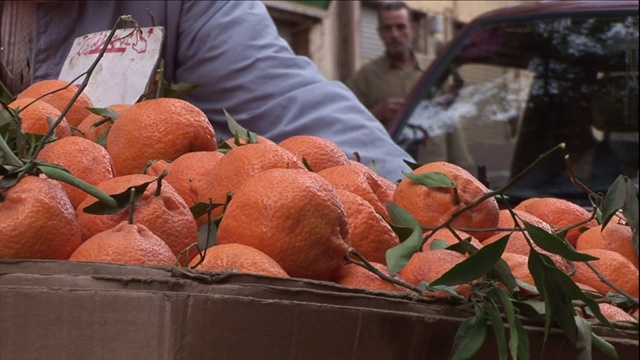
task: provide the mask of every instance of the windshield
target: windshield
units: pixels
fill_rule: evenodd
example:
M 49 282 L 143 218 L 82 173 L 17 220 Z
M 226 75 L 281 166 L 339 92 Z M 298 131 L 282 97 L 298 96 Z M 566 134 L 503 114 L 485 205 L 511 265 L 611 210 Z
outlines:
M 638 14 L 631 16 L 613 16 L 567 17 L 493 25 L 480 28 L 469 37 L 450 63 L 447 70 L 436 75 L 435 81 L 428 81 L 413 109 L 399 138 L 407 141 L 418 128 L 430 137 L 456 132 L 461 136 L 474 163 L 485 167 L 489 187 L 496 190 L 532 163 L 542 154 L 562 142 L 566 144 L 576 177 L 594 191 L 605 191 L 619 174 L 638 180 Z M 507 193 L 511 198 L 522 199 L 535 196 L 586 197 L 583 192 L 570 182 L 562 151 L 536 167 Z

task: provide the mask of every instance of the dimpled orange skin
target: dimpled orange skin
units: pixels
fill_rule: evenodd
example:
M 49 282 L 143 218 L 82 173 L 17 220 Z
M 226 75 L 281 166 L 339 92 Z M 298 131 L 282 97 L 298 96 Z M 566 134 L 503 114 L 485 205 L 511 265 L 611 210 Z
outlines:
M 590 261 L 591 265 L 605 278 L 630 296 L 637 298 L 639 294 L 639 273 L 638 268 L 622 255 L 614 251 L 602 249 L 582 249 L 581 253 L 587 254 L 598 258 L 598 260 Z M 575 282 L 585 284 L 594 288 L 601 293 L 617 292 L 601 281 L 595 273 L 583 262 L 574 262 L 576 269 L 573 279 Z
M 390 220 L 386 205 L 391 199 L 392 194 L 389 192 L 387 187 L 372 170 L 360 164 L 350 162 L 349 164 L 330 167 L 316 172 L 328 181 L 337 189 L 341 189 L 349 191 L 361 197 L 374 207 L 375 211 L 379 213 L 385 220 Z
M 472 203 L 489 191 L 485 186 L 464 169 L 456 165 L 444 162 L 431 162 L 423 165 L 413 171 L 414 175 L 429 172 L 437 172 L 445 174 L 456 186 L 458 190 L 459 203 L 454 203 L 453 188 L 432 188 L 416 183 L 405 177 L 398 183 L 393 199 L 397 204 L 412 214 L 420 224 L 426 227 L 436 227 L 450 219 L 452 214 L 463 207 Z M 492 197 L 463 213 L 453 221 L 452 226 L 456 228 L 461 228 L 481 241 L 488 235 L 483 232 L 474 232 L 469 229 L 482 229 L 495 228 L 499 220 L 499 210 L 496 200 Z
M 198 229 L 194 218 L 185 202 L 170 184 L 163 179 L 160 196 L 155 195 L 157 184 L 156 180 L 149 185 L 140 199 L 135 204 L 133 217 L 134 223 L 143 225 L 167 243 L 176 256 L 184 249 L 198 240 Z M 98 233 L 106 230 L 115 226 L 129 217 L 129 209 L 126 208 L 114 214 L 102 215 L 89 214 L 82 210 L 87 206 L 93 203 L 97 200 L 89 194 L 77 208 L 77 217 L 81 228 L 83 239 L 87 239 Z M 96 187 L 110 195 L 121 193 L 131 186 L 136 186 L 156 179 L 156 177 L 143 174 L 131 174 L 133 175 L 118 176 L 100 183 Z M 188 261 L 196 252 L 190 252 Z
M 0 197 L 4 199 L 0 203 L 0 258 L 9 259 L 47 259 L 66 260 L 71 254 L 82 242 L 80 230 L 74 209 L 62 187 L 56 182 L 34 176 L 24 176 L 17 184 L 8 189 L 0 189 Z
M 106 142 L 106 148 L 113 160 L 116 176 L 141 173 L 149 160 L 173 160 L 185 153 L 195 151 L 209 151 L 217 149 L 215 132 L 205 113 L 195 106 L 183 100 L 172 98 L 157 98 L 136 103 L 121 114 L 111 127 Z
M 38 155 L 38 159 L 60 165 L 71 172 L 75 176 L 91 185 L 95 185 L 114 176 L 113 164 L 108 153 L 103 147 L 92 141 L 85 138 L 74 136 L 69 136 L 55 141 L 49 144 L 40 151 Z M 85 191 L 67 183 L 59 182 L 69 197 L 75 209 L 87 195 Z
M 78 90 L 78 86 L 74 84 L 70 85 L 67 81 L 52 79 L 38 81 L 28 87 L 16 97 L 19 99 L 24 98 L 38 98 L 43 95 L 49 94 L 40 99 L 50 104 L 61 112 L 64 110 L 75 96 Z M 81 92 L 78 97 L 71 106 L 65 117 L 70 126 L 77 126 L 90 113 L 87 107 L 94 107 L 93 102 L 86 93 Z
M 75 261 L 104 262 L 111 263 L 142 265 L 157 265 L 172 266 L 176 265 L 177 261 L 176 257 L 166 243 L 144 226 L 139 224 L 130 224 L 126 222 L 122 222 L 114 227 L 97 234 L 88 239 L 81 245 L 76 250 L 68 260 Z
M 347 156 L 337 144 L 327 139 L 315 136 L 307 135 L 296 135 L 285 139 L 278 144 L 292 153 L 301 160 L 305 159 L 313 171 L 317 172 L 329 167 L 349 164 L 349 160 Z
M 333 279 L 342 266 L 346 255 L 349 241 L 349 229 L 345 211 L 333 187 L 318 175 L 307 170 L 293 169 L 270 169 L 261 172 L 248 179 L 235 193 L 226 210 L 218 228 L 217 238 L 218 244 L 238 243 L 254 247 L 274 259 L 292 277 L 326 280 Z
M 452 231 L 446 228 L 441 228 L 434 232 L 428 231 L 423 232 L 423 236 L 424 235 L 429 237 L 425 243 L 423 244 L 422 251 L 430 251 L 431 244 L 437 239 L 443 240 L 449 244 L 452 245 L 459 243 L 459 241 Z M 459 230 L 455 230 L 455 233 L 463 240 L 470 239 L 470 244 L 474 246 L 478 250 L 482 248 L 483 245 L 473 236 L 463 231 Z
M 340 189 L 335 189 L 345 209 L 349 225 L 351 246 L 369 261 L 386 264 L 386 251 L 400 244 L 398 236 L 391 227 L 375 210 L 371 205 L 359 196 L 348 191 Z
M 263 252 L 250 246 L 236 243 L 219 244 L 206 249 L 206 254 L 203 250 L 204 260 L 199 256 L 194 257 L 188 266 L 197 270 L 218 271 L 223 272 L 227 271 L 231 272 L 248 273 L 279 277 L 290 277 L 278 263 Z
M 168 173 L 165 179 L 168 183 L 172 185 L 185 201 L 190 208 L 197 203 L 197 193 L 196 184 L 199 184 L 203 178 L 207 178 L 211 172 L 214 164 L 223 156 L 223 153 L 216 151 L 197 151 L 183 154 L 171 162 L 160 160 L 151 165 L 146 172 L 148 175 L 159 176 L 166 169 Z
M 61 114 L 59 110 L 44 101 L 40 100 L 34 102 L 35 99 L 25 97 L 14 100 L 7 106 L 14 110 L 21 109 L 19 115 L 22 120 L 22 131 L 25 133 L 30 133 L 43 135 L 47 133 L 50 127 L 47 118 L 51 118 L 51 122 L 55 122 Z M 54 131 L 55 136 L 59 139 L 71 135 L 71 129 L 66 119 L 67 118 L 63 118 Z
M 199 178 L 194 186 L 197 190 L 197 202 L 209 203 L 210 199 L 214 203 L 224 203 L 229 193 L 239 188 L 246 180 L 263 171 L 274 168 L 305 169 L 303 164 L 291 153 L 278 145 L 269 143 L 257 143 L 244 145 L 234 148 L 218 159 L 209 172 L 208 176 Z M 220 215 L 223 210 L 219 207 L 212 211 L 212 219 Z M 202 222 L 207 216 L 202 216 L 198 222 Z
M 337 284 L 348 287 L 366 289 L 376 291 L 385 291 L 409 293 L 412 291 L 399 286 L 389 281 L 382 279 L 372 272 L 371 271 L 353 263 L 347 263 L 342 268 L 336 281 Z M 389 277 L 388 268 L 382 264 L 371 261 L 371 265 Z

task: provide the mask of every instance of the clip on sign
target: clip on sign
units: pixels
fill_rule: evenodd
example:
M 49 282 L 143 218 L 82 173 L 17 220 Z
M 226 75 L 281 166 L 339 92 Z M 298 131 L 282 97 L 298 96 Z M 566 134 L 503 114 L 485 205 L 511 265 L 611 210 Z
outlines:
M 117 30 L 99 63 L 94 70 L 84 91 L 92 100 L 96 107 L 105 107 L 116 104 L 134 104 L 145 90 L 150 82 L 159 59 L 164 33 L 164 27 L 149 27 L 147 28 L 133 28 Z M 110 31 L 105 31 L 89 34 L 76 38 L 62 68 L 59 79 L 80 84 L 84 79 L 84 75 L 94 62 L 103 48 Z

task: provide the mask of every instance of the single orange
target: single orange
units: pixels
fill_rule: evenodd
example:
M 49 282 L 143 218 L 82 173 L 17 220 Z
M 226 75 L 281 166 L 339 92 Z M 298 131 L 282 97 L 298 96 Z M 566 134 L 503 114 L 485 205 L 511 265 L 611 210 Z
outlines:
M 78 131 L 77 135 L 91 140 L 97 142 L 104 133 L 111 128 L 114 120 L 110 120 L 100 115 L 92 113 L 89 113 L 76 127 Z M 115 104 L 108 107 L 118 115 L 133 105 L 128 104 Z
M 304 169 L 304 165 L 292 154 L 280 146 L 266 143 L 244 145 L 232 149 L 216 161 L 212 166 L 208 176 L 201 177 L 198 183 L 194 184 L 197 190 L 197 202 L 207 203 L 211 202 L 223 204 L 231 193 L 238 189 L 243 183 L 256 174 L 266 170 L 274 168 L 297 169 Z M 217 208 L 212 211 L 212 217 L 218 217 L 222 212 L 222 208 Z
M 535 283 L 533 277 L 530 272 L 528 266 L 528 256 L 518 253 L 504 252 L 501 257 L 508 265 L 513 275 L 516 279 L 521 281 L 531 286 L 535 286 Z
M 627 258 L 633 264 L 638 268 L 638 255 L 635 250 L 632 239 L 633 233 L 631 227 L 618 223 L 610 222 L 603 229 L 601 224 L 588 229 L 579 236 L 576 242 L 576 249 L 579 251 L 586 249 L 600 248 L 617 252 Z
M 412 171 L 414 175 L 433 172 L 446 175 L 455 187 L 430 187 L 417 183 L 406 177 L 401 180 L 396 189 L 393 199 L 397 204 L 414 216 L 421 225 L 430 228 L 436 227 L 450 219 L 453 214 L 468 205 L 476 201 L 489 191 L 481 182 L 460 166 L 445 162 L 438 161 L 425 164 Z M 473 230 L 490 229 L 495 228 L 499 220 L 499 209 L 495 197 L 490 197 L 476 206 L 465 211 L 452 222 L 453 228 L 459 228 L 474 236 L 481 241 L 486 238 L 487 233 Z
M 7 189 L 0 189 L 0 259 L 49 259 L 66 260 L 77 247 L 82 243 L 81 234 L 75 211 L 65 192 L 59 184 L 53 181 L 34 176 L 24 176 L 13 186 Z
M 216 151 L 196 151 L 183 154 L 174 160 L 170 162 L 163 160 L 156 161 L 147 168 L 145 173 L 154 176 L 158 176 L 166 169 L 168 173 L 165 179 L 180 195 L 190 207 L 197 203 L 197 191 L 196 184 L 198 184 L 212 173 L 214 164 L 223 156 L 223 153 Z
M 518 220 L 518 224 L 521 228 L 525 228 L 524 221 L 542 228 L 548 232 L 553 234 L 553 228 L 548 224 L 536 216 L 522 210 L 508 209 L 501 209 L 499 212 L 499 220 L 495 231 L 486 232 L 485 236 L 485 240 L 492 237 L 497 234 L 504 231 L 517 230 L 514 219 L 514 215 Z
M 82 137 L 70 136 L 55 141 L 43 148 L 38 155 L 38 159 L 60 165 L 71 172 L 76 177 L 92 185 L 96 185 L 103 181 L 114 177 L 113 165 L 110 156 L 104 148 L 96 143 Z M 60 182 L 64 190 L 67 194 L 75 209 L 87 195 L 85 191 L 79 188 L 69 184 Z
M 626 312 L 622 309 L 616 306 L 609 303 L 598 303 L 598 306 L 602 315 L 608 320 L 613 322 L 624 321 L 636 323 L 639 321 L 636 318 Z M 585 316 L 584 312 L 581 311 L 577 313 L 583 317 L 595 318 L 592 316 Z
M 330 167 L 349 164 L 349 159 L 342 149 L 335 143 L 330 140 L 321 137 L 310 135 L 295 135 L 289 137 L 278 143 L 279 145 L 292 153 L 301 161 L 305 159 L 313 171 L 317 172 Z
M 61 112 L 65 109 L 75 96 L 79 88 L 76 84 L 70 84 L 66 81 L 53 79 L 39 81 L 32 84 L 17 96 L 17 99 L 26 98 L 37 98 L 46 95 L 40 99 L 50 104 Z M 70 126 L 76 126 L 90 113 L 86 107 L 93 107 L 93 103 L 89 96 L 85 93 L 81 92 L 71 106 L 65 117 Z
M 336 283 L 343 286 L 377 291 L 404 292 L 410 292 L 409 290 L 379 277 L 369 270 L 353 263 L 346 263 L 341 269 L 337 279 Z M 370 262 L 376 269 L 388 276 L 389 276 L 388 270 L 386 266 L 380 263 Z
M 143 225 L 139 224 L 130 224 L 124 221 L 114 227 L 94 235 L 88 239 L 74 251 L 69 260 L 74 261 L 101 262 L 140 265 L 159 265 L 174 266 L 177 262 L 177 258 L 169 247 L 165 242 Z
M 390 201 L 392 196 L 380 179 L 380 177 L 367 167 L 350 162 L 349 164 L 330 167 L 319 171 L 318 174 L 328 181 L 337 189 L 341 189 L 349 191 L 360 196 L 371 205 L 385 220 L 390 220 L 386 205 Z
M 256 274 L 278 277 L 289 277 L 288 275 L 276 261 L 261 251 L 253 247 L 237 243 L 215 245 L 209 248 L 204 253 L 204 260 L 199 256 L 194 257 L 190 262 L 189 267 L 201 270 L 227 272 L 234 272 Z
M 614 251 L 602 249 L 583 249 L 581 252 L 598 258 L 598 260 L 590 261 L 590 263 L 604 278 L 631 296 L 637 298 L 639 294 L 639 275 L 638 268 L 622 255 Z M 590 286 L 602 293 L 615 292 L 613 289 L 599 279 L 597 275 L 583 262 L 574 262 L 576 269 L 573 279 L 576 283 L 582 283 Z
M 350 239 L 351 246 L 369 261 L 381 263 L 386 263 L 386 252 L 391 248 L 399 245 L 399 238 L 388 223 L 375 210 L 370 204 L 359 196 L 343 189 L 336 189 L 339 198 L 345 209 L 349 225 Z
M 320 280 L 331 280 L 336 276 L 347 254 L 347 244 L 349 240 L 349 230 L 347 218 L 344 208 L 331 184 L 315 173 L 300 169 L 289 169 L 275 168 L 262 171 L 246 180 L 235 192 L 220 222 L 217 234 L 218 244 L 239 243 L 257 248 L 278 262 L 290 276 Z M 237 150 L 258 144 L 241 146 Z
M 133 223 L 143 225 L 167 243 L 176 256 L 187 247 L 198 241 L 198 229 L 194 218 L 185 202 L 170 184 L 163 179 L 160 193 L 157 195 L 157 180 L 150 184 L 134 207 Z M 114 214 L 100 215 L 85 213 L 83 209 L 97 200 L 89 194 L 80 204 L 77 209 L 77 216 L 82 233 L 82 237 L 86 240 L 96 234 L 114 227 L 129 217 L 129 207 Z M 110 195 L 121 193 L 131 186 L 137 186 L 146 182 L 153 181 L 156 177 L 143 174 L 131 174 L 133 175 L 118 176 L 100 183 L 95 187 Z M 195 251 L 189 253 L 188 260 L 195 255 Z
M 118 120 L 113 123 L 106 141 L 106 148 L 113 160 L 116 176 L 141 173 L 148 161 L 153 160 L 173 160 L 185 153 L 195 151 L 209 151 L 217 149 L 215 132 L 205 113 L 195 106 L 183 100 L 175 98 L 157 98 L 140 102 L 135 104 L 120 114 Z
M 527 212 L 536 216 L 550 225 L 556 230 L 572 227 L 566 232 L 566 238 L 571 245 L 575 246 L 577 240 L 584 228 L 592 227 L 597 225 L 596 220 L 589 220 L 591 214 L 585 209 L 576 204 L 563 199 L 551 197 L 539 198 L 530 199 L 517 205 L 514 209 Z
M 22 122 L 22 131 L 25 133 L 30 133 L 43 135 L 47 133 L 52 125 L 61 115 L 60 111 L 51 105 L 41 100 L 35 101 L 35 99 L 23 97 L 15 100 L 7 106 L 13 110 L 17 110 Z M 56 128 L 54 132 L 55 137 L 59 139 L 71 135 L 71 128 L 64 117 Z

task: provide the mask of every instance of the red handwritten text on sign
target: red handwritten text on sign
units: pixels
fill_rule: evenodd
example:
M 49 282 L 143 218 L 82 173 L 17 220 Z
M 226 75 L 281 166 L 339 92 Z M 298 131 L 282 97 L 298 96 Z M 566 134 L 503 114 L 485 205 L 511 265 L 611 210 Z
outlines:
M 120 37 L 114 37 L 105 51 L 107 53 L 124 53 L 130 49 L 140 54 L 146 52 L 147 48 L 147 38 L 153 34 L 153 28 L 148 29 L 146 34 L 140 29 L 133 29 L 125 35 Z M 76 55 L 80 56 L 81 55 L 98 54 L 102 49 L 109 35 L 108 33 L 104 32 L 100 33 L 95 33 L 82 36 L 84 45 L 78 49 Z

